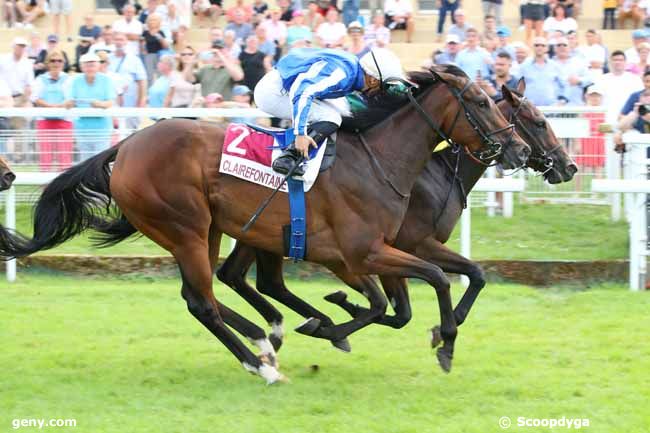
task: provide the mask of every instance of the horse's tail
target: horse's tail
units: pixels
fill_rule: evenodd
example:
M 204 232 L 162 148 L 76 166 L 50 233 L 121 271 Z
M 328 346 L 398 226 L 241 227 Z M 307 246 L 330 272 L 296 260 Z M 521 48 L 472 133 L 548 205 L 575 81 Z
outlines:
M 116 218 L 101 225 L 92 227 L 101 234 L 93 236 L 94 245 L 100 247 L 110 247 L 120 242 L 138 232 L 138 231 L 126 218 L 123 214 Z
M 110 226 L 110 222 L 103 219 L 110 214 L 111 197 L 110 188 L 110 169 L 109 164 L 115 161 L 120 145 L 118 145 L 98 154 L 91 158 L 65 171 L 45 187 L 34 209 L 34 233 L 31 239 L 17 233 L 12 233 L 0 225 L 0 258 L 7 259 L 23 257 L 42 250 L 53 248 L 89 228 L 98 228 Z

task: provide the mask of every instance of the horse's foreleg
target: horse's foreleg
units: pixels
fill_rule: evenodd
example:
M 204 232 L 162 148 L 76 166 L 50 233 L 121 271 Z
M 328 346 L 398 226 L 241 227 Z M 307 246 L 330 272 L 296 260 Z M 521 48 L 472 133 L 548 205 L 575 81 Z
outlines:
M 218 279 L 233 289 L 249 303 L 254 308 L 260 313 L 271 327 L 271 331 L 269 334 L 269 339 L 275 350 L 278 351 L 282 344 L 283 332 L 283 317 L 281 313 L 252 287 L 246 282 L 246 275 L 256 258 L 256 249 L 239 242 L 237 242 L 235 247 L 226 260 L 221 266 L 217 272 Z
M 380 244 L 373 249 L 364 262 L 367 273 L 376 274 L 382 277 L 418 278 L 427 282 L 435 288 L 439 305 L 441 324 L 440 332 L 444 345 L 437 350 L 437 356 L 443 371 L 449 371 L 451 367 L 457 330 L 450 294 L 450 284 L 442 269 L 415 256 L 396 249 L 385 244 Z
M 391 315 L 385 314 L 375 321 L 375 323 L 397 329 L 404 327 L 410 320 L 412 316 L 407 284 L 406 279 L 393 277 L 387 277 L 385 276 L 380 278 L 384 292 L 395 314 Z M 359 317 L 362 313 L 367 312 L 368 308 L 353 303 L 347 300 L 347 294 L 342 291 L 338 291 L 326 296 L 325 299 L 330 302 L 339 306 L 349 313 L 354 318 Z
M 451 250 L 443 244 L 432 238 L 428 238 L 417 247 L 417 256 L 422 258 L 439 266 L 446 272 L 451 273 L 465 275 L 469 278 L 469 285 L 455 309 L 454 314 L 457 326 L 459 326 L 464 322 L 479 294 L 486 282 L 483 271 L 479 265 Z M 438 327 L 432 328 L 432 345 L 436 345 L 440 342 L 439 331 Z

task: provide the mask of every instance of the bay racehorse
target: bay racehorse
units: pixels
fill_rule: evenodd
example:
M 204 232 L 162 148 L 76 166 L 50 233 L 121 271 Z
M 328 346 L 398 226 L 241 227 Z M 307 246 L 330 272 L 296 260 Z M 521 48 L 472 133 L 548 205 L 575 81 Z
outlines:
M 415 183 L 408 209 L 394 246 L 441 267 L 444 272 L 468 275 L 470 283 L 464 296 L 454 311 L 454 316 L 457 326 L 463 323 L 479 292 L 485 284 L 483 271 L 477 264 L 450 250 L 445 245 L 460 217 L 468 194 L 485 171 L 486 166 L 465 155 L 448 150 L 438 154 L 434 154 Z M 275 326 L 283 321 L 281 313 L 246 283 L 245 276 L 252 263 L 257 262 L 257 290 L 282 303 L 313 322 L 331 324 L 331 319 L 290 292 L 285 285 L 282 275 L 282 257 L 250 247 L 239 242 L 217 273 L 218 278 L 245 298 L 267 321 Z M 504 98 L 497 105 L 507 119 L 516 125 L 516 131 L 531 145 L 532 153 L 526 165 L 543 174 L 548 182 L 553 184 L 570 181 L 578 169 L 554 134 L 542 113 L 522 96 L 525 90 L 525 81 L 521 79 L 516 90 L 503 89 Z M 400 278 L 381 276 L 382 285 L 395 312 L 393 316 L 385 315 L 377 319 L 377 323 L 397 328 L 403 327 L 411 319 L 411 310 L 405 281 Z M 341 291 L 328 295 L 325 299 L 342 307 L 355 318 L 367 310 L 349 302 L 345 293 Z M 320 336 L 308 322 L 297 328 L 299 332 Z M 434 347 L 440 343 L 440 327 L 432 328 L 432 343 Z M 271 333 L 271 341 L 278 350 L 282 342 L 275 333 Z M 441 357 L 441 365 L 445 370 L 450 367 L 446 358 Z
M 266 188 L 218 172 L 225 130 L 211 123 L 181 119 L 163 120 L 127 138 L 117 146 L 101 153 L 59 175 L 43 191 L 34 211 L 34 235 L 31 239 L 0 229 L 0 256 L 7 258 L 24 256 L 57 245 L 89 227 L 103 233 L 101 244 L 115 243 L 138 231 L 169 251 L 177 261 L 182 279 L 181 293 L 191 314 L 216 336 L 250 372 L 260 375 L 270 383 L 282 377 L 273 364 L 274 349 L 263 333 L 253 340 L 263 353 L 258 358 L 230 329 L 246 334 L 252 323 L 216 300 L 212 288 L 213 273 L 216 269 L 221 236 L 225 233 L 252 246 L 278 255 L 284 252 L 282 226 L 289 221 L 288 201 L 285 196 L 272 202 L 254 226 L 244 234 L 242 227 L 269 192 Z M 352 286 L 366 287 L 370 305 L 368 310 L 348 322 L 318 330 L 335 342 L 383 316 L 387 301 L 370 275 L 422 279 L 434 287 L 445 313 L 441 322 L 441 333 L 446 347 L 452 348 L 456 332 L 449 288 L 439 267 L 392 247 L 408 205 L 410 192 L 438 140 L 438 131 L 449 131 L 450 140 L 463 144 L 463 149 L 474 158 L 505 152 L 522 165 L 530 154 L 530 149 L 487 96 L 455 66 L 445 66 L 410 74 L 410 79 L 419 86 L 410 102 L 403 105 L 382 122 L 360 135 L 343 132 L 338 137 L 339 156 L 332 168 L 322 174 L 307 196 L 308 234 L 307 259 L 324 265 Z M 121 214 L 108 218 L 112 199 Z

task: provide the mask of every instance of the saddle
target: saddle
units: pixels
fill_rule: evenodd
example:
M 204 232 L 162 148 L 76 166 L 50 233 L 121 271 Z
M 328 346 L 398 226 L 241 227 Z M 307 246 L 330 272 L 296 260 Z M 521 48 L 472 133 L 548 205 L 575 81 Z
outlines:
M 264 127 L 257 125 L 246 123 L 247 126 L 256 131 L 267 134 L 273 137 L 282 150 L 283 149 L 290 145 L 296 139 L 292 129 L 286 129 L 271 127 Z M 319 172 L 323 172 L 329 169 L 335 161 L 336 155 L 336 134 L 334 134 L 327 139 L 325 151 L 320 167 Z M 317 149 L 312 149 L 310 152 L 310 157 L 313 157 L 312 152 L 316 153 Z

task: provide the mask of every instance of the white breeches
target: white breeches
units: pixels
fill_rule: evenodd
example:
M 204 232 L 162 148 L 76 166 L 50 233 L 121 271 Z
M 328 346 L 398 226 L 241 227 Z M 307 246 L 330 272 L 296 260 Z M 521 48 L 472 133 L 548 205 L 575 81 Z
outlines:
M 268 113 L 275 117 L 282 119 L 292 120 L 293 114 L 293 105 L 290 99 L 288 91 L 283 89 L 281 76 L 277 70 L 273 69 L 262 78 L 255 87 L 254 94 L 255 103 L 259 109 Z M 327 121 L 332 122 L 340 126 L 342 121 L 342 115 L 349 115 L 350 112 L 349 105 L 345 97 L 322 100 L 315 99 L 312 104 L 308 119 L 309 124 L 320 121 Z

